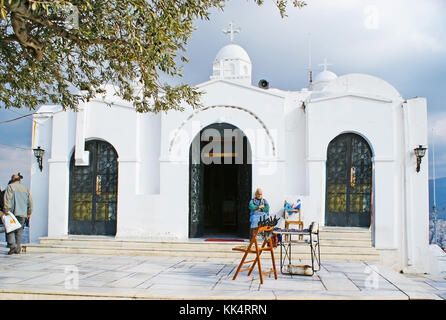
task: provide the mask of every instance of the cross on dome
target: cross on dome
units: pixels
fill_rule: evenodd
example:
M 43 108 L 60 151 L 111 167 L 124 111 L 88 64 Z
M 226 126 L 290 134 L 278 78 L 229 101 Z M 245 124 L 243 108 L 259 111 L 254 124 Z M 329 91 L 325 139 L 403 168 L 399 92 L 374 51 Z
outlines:
M 318 73 L 311 84 L 311 88 L 315 91 L 322 90 L 327 83 L 337 78 L 337 76 L 334 72 L 327 70 L 327 67 L 332 64 L 327 62 L 327 58 L 324 58 L 324 63 L 320 64 L 317 65 L 322 66 L 323 66 L 323 70 Z
M 320 64 L 319 65 L 319 66 L 323 66 L 324 67 L 324 71 L 327 71 L 327 66 L 331 65 L 330 66 L 334 64 L 332 64 L 327 62 L 327 58 L 324 58 L 324 63 Z
M 241 29 L 239 28 L 234 28 L 234 24 L 233 21 L 231 21 L 228 28 L 222 30 L 223 33 L 226 34 L 230 34 L 230 40 L 232 44 L 234 41 L 234 34 L 236 33 L 240 33 Z

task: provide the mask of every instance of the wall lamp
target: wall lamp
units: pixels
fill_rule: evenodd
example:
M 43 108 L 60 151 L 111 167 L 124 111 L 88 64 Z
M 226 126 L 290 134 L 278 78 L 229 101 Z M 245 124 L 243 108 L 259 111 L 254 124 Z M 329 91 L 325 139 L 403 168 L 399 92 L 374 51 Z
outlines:
M 40 148 L 40 146 L 39 146 L 35 149 L 33 149 L 33 151 L 38 163 L 40 171 L 42 171 L 43 167 L 42 162 L 42 160 L 45 150 Z
M 414 149 L 415 154 L 417 159 L 417 164 L 416 171 L 419 172 L 420 170 L 420 166 L 422 159 L 425 155 L 427 148 L 423 147 L 421 146 L 423 145 L 419 145 L 418 147 Z

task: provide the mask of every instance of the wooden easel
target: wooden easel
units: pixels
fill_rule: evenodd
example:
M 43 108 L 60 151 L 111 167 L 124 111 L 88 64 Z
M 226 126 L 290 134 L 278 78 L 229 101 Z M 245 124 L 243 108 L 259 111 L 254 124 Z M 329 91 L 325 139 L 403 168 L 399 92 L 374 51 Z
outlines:
M 275 280 L 277 278 L 277 274 L 274 255 L 274 251 L 273 236 L 266 240 L 264 240 L 262 245 L 260 249 L 257 241 L 257 236 L 260 231 L 272 231 L 273 227 L 266 226 L 262 227 L 259 227 L 254 231 L 249 244 L 247 247 L 242 246 L 232 248 L 232 250 L 244 252 L 244 254 L 238 267 L 233 278 L 234 281 L 240 272 L 249 271 L 248 274 L 249 277 L 257 263 L 260 277 L 260 283 L 263 284 L 263 275 L 274 273 Z M 262 272 L 262 269 L 260 260 L 260 256 L 263 251 L 270 251 L 273 266 L 273 270 Z M 255 259 L 245 261 L 249 253 L 255 253 Z M 253 262 L 249 268 L 241 269 L 242 265 Z
M 288 210 L 285 209 L 284 218 L 285 216 L 285 228 L 288 229 L 291 224 L 295 224 L 298 225 L 298 230 L 301 231 L 303 230 L 303 223 L 300 209 L 296 209 Z M 289 213 L 298 213 L 298 220 L 290 220 L 288 219 L 289 215 Z M 286 236 L 285 234 L 285 241 L 290 241 L 291 239 L 291 235 L 287 234 Z M 303 236 L 299 234 L 298 238 L 299 240 L 303 240 Z

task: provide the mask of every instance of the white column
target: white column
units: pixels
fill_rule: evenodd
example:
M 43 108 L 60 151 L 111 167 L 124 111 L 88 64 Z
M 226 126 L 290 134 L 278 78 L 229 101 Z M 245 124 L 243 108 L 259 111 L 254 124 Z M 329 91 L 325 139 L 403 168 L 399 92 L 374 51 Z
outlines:
M 69 130 L 72 126 L 69 124 L 73 122 L 73 114 L 69 111 L 65 112 L 60 112 L 54 115 L 52 128 L 51 149 L 51 157 L 48 161 L 48 165 L 49 183 L 48 187 L 49 191 L 48 196 L 48 237 L 60 237 L 68 235 L 69 197 L 69 167 L 70 155 L 69 151 L 73 145 L 73 140 L 74 132 Z
M 426 100 L 422 98 L 409 99 L 403 106 L 405 112 L 406 138 L 406 188 L 406 201 L 407 207 L 405 211 L 407 224 L 407 239 L 408 259 L 407 264 L 410 271 L 417 272 L 428 272 L 430 268 L 429 263 L 429 200 L 428 177 L 428 152 L 426 152 L 421 164 L 420 171 L 416 173 L 416 158 L 414 149 L 420 145 L 427 147 L 427 113 Z
M 31 155 L 31 168 L 30 191 L 33 198 L 33 205 L 34 207 L 29 230 L 29 242 L 38 242 L 39 237 L 47 236 L 48 232 L 48 184 L 49 174 L 48 159 L 51 152 L 52 113 L 36 113 L 33 117 L 33 125 L 32 148 L 36 148 L 39 146 L 46 151 L 45 152 L 42 160 L 43 168 L 41 172 L 39 168 L 35 157 L 33 153 Z

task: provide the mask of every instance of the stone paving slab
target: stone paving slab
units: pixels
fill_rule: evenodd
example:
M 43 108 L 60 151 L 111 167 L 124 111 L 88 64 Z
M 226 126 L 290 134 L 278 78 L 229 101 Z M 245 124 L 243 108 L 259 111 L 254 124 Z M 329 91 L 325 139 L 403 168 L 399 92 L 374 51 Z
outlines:
M 440 297 L 441 299 L 446 300 L 446 291 L 439 291 L 441 292 L 437 292 L 436 295 Z
M 286 291 L 274 290 L 274 295 L 275 293 L 277 299 L 286 300 L 407 300 L 407 296 L 403 293 L 398 291 L 386 291 L 382 290 L 366 291 L 356 292 L 340 290 L 334 291 L 323 291 L 319 292 L 305 291 Z
M 446 279 L 429 275 L 406 275 L 400 274 L 381 264 L 358 261 L 336 261 L 322 262 L 321 270 L 310 276 L 302 276 L 282 274 L 279 269 L 277 281 L 272 275 L 264 276 L 264 283 L 260 284 L 257 268 L 249 277 L 246 272 L 240 273 L 236 280 L 232 280 L 239 260 L 231 258 L 215 258 L 169 257 L 93 255 L 79 254 L 30 253 L 8 256 L 6 248 L 0 248 L 0 266 L 3 271 L 0 276 L 0 299 L 203 299 L 267 299 L 296 299 L 446 299 Z M 271 262 L 264 262 L 261 267 L 266 271 L 272 268 Z

